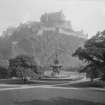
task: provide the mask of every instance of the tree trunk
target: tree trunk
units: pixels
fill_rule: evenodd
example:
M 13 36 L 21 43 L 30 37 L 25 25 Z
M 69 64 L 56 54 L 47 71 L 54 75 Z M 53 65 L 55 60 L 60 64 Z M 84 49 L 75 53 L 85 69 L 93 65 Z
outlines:
M 90 79 L 91 82 L 94 82 L 94 78 L 92 76 Z

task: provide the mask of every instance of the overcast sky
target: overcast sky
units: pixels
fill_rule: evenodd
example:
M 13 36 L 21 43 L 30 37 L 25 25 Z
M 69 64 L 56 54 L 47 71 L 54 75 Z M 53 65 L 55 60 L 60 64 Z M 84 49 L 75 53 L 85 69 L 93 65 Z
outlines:
M 9 26 L 14 26 L 22 22 L 37 20 L 39 20 L 40 16 L 45 12 L 54 12 L 62 10 L 67 19 L 71 21 L 72 26 L 74 29 L 75 30 L 81 30 L 83 29 L 85 33 L 88 33 L 90 37 L 91 36 L 94 35 L 97 31 L 101 31 L 105 29 L 105 0 L 0 0 L 0 32 L 1 32 L 6 28 Z

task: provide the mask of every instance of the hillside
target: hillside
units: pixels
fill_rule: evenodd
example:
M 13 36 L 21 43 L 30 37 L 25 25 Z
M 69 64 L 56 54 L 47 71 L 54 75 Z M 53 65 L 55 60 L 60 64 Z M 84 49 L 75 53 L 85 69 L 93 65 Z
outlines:
M 81 32 L 74 31 L 71 26 L 70 22 L 66 21 L 63 16 L 63 19 L 62 17 L 62 13 L 60 12 L 56 12 L 54 13 L 43 14 L 41 17 L 40 22 L 29 22 L 22 24 L 15 28 L 12 28 L 8 29 L 0 40 L 0 54 L 5 58 L 3 59 L 8 59 L 17 55 L 21 54 L 25 54 L 34 56 L 38 63 L 44 65 L 52 63 L 56 53 L 59 55 L 59 61 L 65 66 L 76 66 L 80 64 L 81 63 L 77 58 L 73 58 L 72 55 L 72 54 L 78 46 L 84 45 L 83 44 L 86 39 L 86 36 Z

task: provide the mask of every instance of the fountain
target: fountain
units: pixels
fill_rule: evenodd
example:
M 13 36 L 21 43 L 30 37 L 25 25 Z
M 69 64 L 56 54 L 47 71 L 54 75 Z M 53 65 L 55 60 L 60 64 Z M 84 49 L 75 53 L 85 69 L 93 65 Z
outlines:
M 60 65 L 58 58 L 58 54 L 56 52 L 56 56 L 54 60 L 52 65 L 50 65 L 50 67 L 52 70 L 52 74 L 51 75 L 52 77 L 56 77 L 56 74 L 59 74 L 62 67 L 62 65 Z

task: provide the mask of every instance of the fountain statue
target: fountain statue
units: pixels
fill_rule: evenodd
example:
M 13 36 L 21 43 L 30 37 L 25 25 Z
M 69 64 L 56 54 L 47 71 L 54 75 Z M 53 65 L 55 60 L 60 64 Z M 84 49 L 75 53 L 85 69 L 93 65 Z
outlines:
M 55 77 L 57 73 L 58 74 L 59 74 L 62 67 L 63 66 L 59 64 L 58 55 L 57 53 L 56 56 L 54 60 L 52 65 L 49 66 L 52 68 L 52 75 L 51 73 L 52 77 Z

